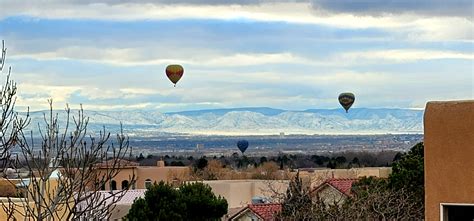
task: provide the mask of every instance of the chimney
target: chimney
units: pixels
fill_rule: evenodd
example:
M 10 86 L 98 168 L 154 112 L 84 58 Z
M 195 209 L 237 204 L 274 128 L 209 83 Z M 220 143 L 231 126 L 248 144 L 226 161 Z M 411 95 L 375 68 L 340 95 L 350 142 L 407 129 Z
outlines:
M 165 162 L 162 160 L 158 160 L 157 163 L 157 167 L 165 167 Z

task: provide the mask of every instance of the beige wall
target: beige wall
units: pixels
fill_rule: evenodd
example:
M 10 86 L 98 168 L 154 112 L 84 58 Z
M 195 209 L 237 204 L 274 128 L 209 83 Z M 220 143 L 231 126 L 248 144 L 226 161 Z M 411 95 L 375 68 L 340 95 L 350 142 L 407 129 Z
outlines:
M 440 102 L 429 102 L 426 107 L 424 119 L 425 173 L 425 217 L 427 221 L 431 221 L 440 220 L 440 203 L 474 203 L 474 100 L 472 101 Z
M 317 169 L 312 172 L 304 171 L 300 171 L 300 176 L 305 184 L 310 184 L 311 189 L 315 188 L 321 184 L 329 178 L 356 178 L 374 176 L 374 177 L 387 178 L 391 174 L 392 170 L 390 167 L 366 167 L 362 168 L 342 169 Z
M 273 195 L 273 191 L 270 189 L 273 189 L 280 193 L 285 193 L 288 186 L 289 182 L 288 180 L 216 180 L 214 181 L 203 181 L 203 183 L 207 184 L 211 187 L 214 194 L 222 196 L 227 200 L 229 208 L 241 207 L 250 204 L 252 197 L 259 196 L 269 197 Z
M 145 189 L 145 182 L 148 178 L 153 182 L 151 183 L 163 181 L 167 182 L 171 182 L 176 179 L 179 181 L 183 181 L 189 179 L 189 167 L 178 167 L 172 166 L 168 167 L 148 166 L 138 166 L 136 167 L 126 168 L 122 169 L 114 178 L 117 184 L 117 189 L 122 189 L 122 181 L 131 179 L 132 175 L 135 175 L 136 182 L 135 189 Z M 106 186 L 106 190 L 110 190 L 110 184 Z
M 33 201 L 32 196 L 28 196 L 29 199 L 25 198 L 10 198 L 11 204 L 9 202 L 9 197 L 0 197 L 0 220 L 7 220 L 8 216 L 4 209 L 2 208 L 2 204 L 6 206 L 11 206 L 15 207 L 16 212 L 12 215 L 18 220 L 24 220 L 25 215 L 27 210 L 26 205 L 30 205 L 28 207 L 37 212 L 35 207 L 37 206 Z M 58 186 L 58 180 L 54 178 L 51 178 L 45 181 L 45 188 L 46 194 L 45 201 L 40 208 L 51 207 L 53 199 L 55 196 Z M 69 213 L 69 211 L 65 205 L 59 207 L 61 208 L 55 209 L 56 213 L 52 217 L 53 220 L 60 220 L 60 217 L 62 217 Z M 31 184 L 29 189 L 33 188 Z M 12 181 L 18 182 L 18 180 L 14 180 Z M 33 220 L 31 218 L 26 220 Z M 1 182 L 5 182 L 4 180 Z
M 189 175 L 190 171 L 189 167 L 177 167 L 173 166 L 167 167 L 147 167 L 140 166 L 138 169 L 137 183 L 136 188 L 141 189 L 147 188 L 145 186 L 145 182 L 148 178 L 153 182 L 159 183 L 161 181 L 169 182 L 173 182 L 173 180 L 184 181 L 189 179 Z

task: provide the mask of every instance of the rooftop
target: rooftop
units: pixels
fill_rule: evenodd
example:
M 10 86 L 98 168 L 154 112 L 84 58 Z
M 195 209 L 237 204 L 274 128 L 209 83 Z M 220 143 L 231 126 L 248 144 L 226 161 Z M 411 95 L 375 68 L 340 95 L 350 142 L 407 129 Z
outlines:
M 358 179 L 342 178 L 332 178 L 327 180 L 319 186 L 312 191 L 318 191 L 322 187 L 325 185 L 329 185 L 333 187 L 342 193 L 349 196 L 351 195 L 352 184 L 359 180 Z
M 139 163 L 126 160 L 122 159 L 113 159 L 100 163 L 99 163 L 96 165 L 100 168 L 109 167 L 135 167 L 139 166 Z
M 259 216 L 264 220 L 273 220 L 276 213 L 280 212 L 282 210 L 282 206 L 281 204 L 273 203 L 267 203 L 265 204 L 252 204 L 248 205 L 248 208 L 253 211 L 253 212 Z

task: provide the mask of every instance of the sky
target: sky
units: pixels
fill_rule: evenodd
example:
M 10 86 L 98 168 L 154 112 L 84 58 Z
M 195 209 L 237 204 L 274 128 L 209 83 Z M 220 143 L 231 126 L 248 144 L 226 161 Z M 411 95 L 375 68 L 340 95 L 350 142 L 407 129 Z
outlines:
M 353 92 L 356 96 L 354 107 L 377 108 L 423 108 L 428 100 L 474 99 L 474 8 L 472 0 L 386 0 L 296 0 L 292 1 L 264 0 L 0 0 L 0 39 L 5 40 L 7 48 L 7 65 L 12 67 L 12 76 L 18 87 L 17 109 L 43 110 L 48 107 L 47 99 L 52 97 L 56 109 L 67 105 L 78 107 L 81 103 L 86 110 L 156 110 L 164 112 L 216 108 L 255 107 L 268 107 L 297 110 L 339 107 L 337 99 L 340 92 Z M 167 64 L 180 63 L 186 72 L 175 88 L 164 73 Z

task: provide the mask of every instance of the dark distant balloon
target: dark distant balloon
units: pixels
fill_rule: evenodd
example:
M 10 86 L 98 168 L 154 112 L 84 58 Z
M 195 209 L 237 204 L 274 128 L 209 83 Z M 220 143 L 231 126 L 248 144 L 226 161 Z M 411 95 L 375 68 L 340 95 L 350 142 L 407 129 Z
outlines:
M 237 146 L 242 153 L 243 154 L 245 152 L 249 145 L 249 142 L 246 140 L 241 140 L 237 142 Z
M 346 111 L 346 113 L 347 113 L 349 109 L 353 104 L 355 100 L 355 97 L 353 93 L 345 92 L 347 93 L 341 93 L 338 98 L 339 102 Z
M 182 66 L 177 64 L 173 64 L 167 66 L 165 71 L 167 76 L 172 83 L 176 86 L 176 83 L 180 80 L 184 73 L 184 70 Z

